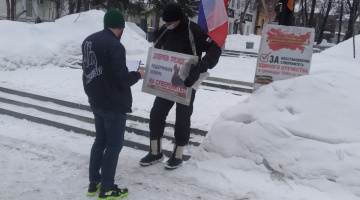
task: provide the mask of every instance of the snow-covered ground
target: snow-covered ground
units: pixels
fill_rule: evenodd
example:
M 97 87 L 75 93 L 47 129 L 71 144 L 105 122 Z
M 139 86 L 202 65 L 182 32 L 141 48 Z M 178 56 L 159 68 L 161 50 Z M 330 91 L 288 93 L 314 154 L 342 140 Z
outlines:
M 352 39 L 313 56 L 310 75 L 276 82 L 261 88 L 253 94 L 234 95 L 230 92 L 222 90 L 210 91 L 203 87 L 197 93 L 192 120 L 192 127 L 210 131 L 200 146 L 194 151 L 191 159 L 182 167 L 174 171 L 166 171 L 161 163 L 145 168 L 139 166 L 138 161 L 146 152 L 124 147 L 120 155 L 115 181 L 122 187 L 128 187 L 130 191 L 129 199 L 215 199 L 288 200 L 351 200 L 360 199 L 359 187 L 360 167 L 360 95 L 357 91 L 360 86 L 360 50 L 357 49 L 356 59 L 352 59 Z M 89 152 L 94 138 L 6 116 L 0 114 L 0 199 L 94 199 L 85 196 L 88 179 L 87 175 Z M 103 11 L 90 11 L 79 15 L 67 16 L 53 23 L 27 24 L 2 20 L 0 26 L 4 31 L 0 31 L 0 86 L 87 105 L 87 99 L 82 87 L 80 69 L 69 68 L 81 60 L 81 43 L 86 36 L 102 29 Z M 255 70 L 256 58 L 242 57 L 235 58 L 221 57 L 217 66 L 210 72 L 212 77 L 216 77 L 248 82 L 252 82 Z M 130 26 L 126 26 L 122 41 L 127 51 L 127 58 L 146 61 L 147 50 L 151 45 Z M 154 97 L 141 92 L 141 81 L 132 87 L 134 100 L 133 107 L 133 115 L 148 118 Z M 246 41 L 254 42 L 254 52 L 258 49 L 260 37 L 232 35 L 227 38 L 226 49 L 244 51 Z M 0 102 L 0 109 L 14 109 L 9 105 Z M 168 116 L 168 122 L 174 122 L 174 109 Z M 360 46 L 360 37 L 356 36 L 357 47 Z M 0 92 L 0 97 L 11 96 Z

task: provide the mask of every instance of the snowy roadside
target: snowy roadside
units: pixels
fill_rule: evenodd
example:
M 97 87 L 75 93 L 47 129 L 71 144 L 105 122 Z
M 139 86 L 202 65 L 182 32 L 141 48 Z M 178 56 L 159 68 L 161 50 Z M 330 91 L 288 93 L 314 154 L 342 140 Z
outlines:
M 95 199 L 86 196 L 88 177 L 87 171 L 89 162 L 89 152 L 94 138 L 66 131 L 2 115 L 0 115 L 0 160 L 1 166 L 0 175 L 3 181 L 0 182 L 1 190 L 0 199 L 8 199 L 19 200 L 25 198 L 29 200 L 48 199 L 50 196 L 52 200 L 76 199 L 80 200 L 87 199 Z M 234 199 L 220 192 L 197 186 L 196 180 L 189 177 L 184 178 L 185 169 L 181 169 L 174 171 L 169 171 L 164 169 L 164 164 L 160 163 L 146 168 L 140 166 L 138 162 L 146 152 L 124 147 L 120 155 L 115 181 L 122 187 L 129 187 L 130 193 L 127 199 L 172 199 L 176 200 L 193 199 Z M 14 196 L 14 188 L 18 191 Z

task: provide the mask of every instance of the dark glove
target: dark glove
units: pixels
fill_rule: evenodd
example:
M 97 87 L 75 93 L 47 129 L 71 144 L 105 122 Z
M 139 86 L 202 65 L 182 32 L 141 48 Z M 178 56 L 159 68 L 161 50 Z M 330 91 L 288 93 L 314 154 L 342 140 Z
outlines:
M 203 73 L 207 71 L 209 67 L 209 65 L 206 61 L 202 60 L 200 62 L 200 73 Z
M 199 64 L 195 65 L 193 65 L 195 64 L 191 65 L 191 70 L 190 68 L 189 76 L 184 80 L 184 84 L 186 87 L 190 87 L 199 79 L 201 67 Z

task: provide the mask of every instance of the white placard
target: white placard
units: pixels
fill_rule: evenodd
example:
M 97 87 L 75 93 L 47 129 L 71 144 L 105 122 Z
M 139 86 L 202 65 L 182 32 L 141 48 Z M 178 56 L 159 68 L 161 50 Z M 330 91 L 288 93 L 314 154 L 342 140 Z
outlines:
M 281 80 L 309 74 L 312 55 L 313 53 L 314 29 L 310 28 L 287 26 L 273 25 L 269 24 L 264 27 L 261 39 L 254 82 L 254 90 L 258 89 L 261 85 L 265 85 L 277 80 Z
M 154 48 L 150 46 L 148 53 L 145 75 L 142 88 L 142 91 L 151 94 L 170 100 L 186 105 L 190 105 L 191 95 L 192 89 L 185 86 L 182 80 L 178 74 L 186 61 L 196 56 L 174 52 Z

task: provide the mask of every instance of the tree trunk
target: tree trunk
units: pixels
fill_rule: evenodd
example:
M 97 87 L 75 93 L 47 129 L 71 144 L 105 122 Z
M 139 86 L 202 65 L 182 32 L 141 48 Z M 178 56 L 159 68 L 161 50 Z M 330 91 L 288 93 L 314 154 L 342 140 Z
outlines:
M 84 0 L 84 11 L 89 11 L 90 4 L 89 0 Z
M 304 6 L 304 0 L 301 0 L 300 5 L 301 3 L 301 14 L 302 24 L 299 25 L 302 25 L 300 26 L 307 27 L 305 16 L 304 12 L 305 13 L 304 9 L 305 11 Z
M 8 0 L 6 0 L 7 14 L 7 18 L 5 19 L 10 20 L 10 1 Z
M 309 22 L 310 22 L 308 25 L 308 27 L 312 27 L 311 23 L 313 22 L 314 13 L 316 4 L 316 0 L 312 0 L 311 10 Z
M 61 4 L 60 0 L 56 3 L 56 19 L 59 19 L 60 17 L 60 4 Z
M 341 0 L 341 8 L 340 12 L 339 27 L 337 40 L 337 44 L 340 43 L 340 36 L 342 23 L 343 9 L 343 3 Z
M 80 13 L 81 11 L 82 1 L 81 0 L 77 0 L 76 13 Z
M 10 18 L 13 22 L 15 20 L 15 16 L 16 8 L 15 10 L 16 6 L 16 0 L 11 0 L 11 7 Z
M 240 20 L 239 25 L 240 23 L 239 32 L 240 30 L 240 35 L 243 35 L 243 29 L 242 25 L 246 14 L 246 12 L 250 4 L 251 0 L 246 0 L 245 2 L 245 6 L 244 10 L 241 14 L 240 16 Z
M 331 8 L 332 0 L 329 0 L 327 9 L 325 15 L 324 19 L 321 25 L 320 34 L 318 39 L 317 44 L 320 44 L 322 42 L 323 38 L 323 32 L 325 28 L 328 16 Z
M 307 6 L 307 0 L 305 0 L 304 4 L 305 2 L 305 8 L 304 12 L 305 16 L 305 27 L 307 27 L 309 22 L 308 19 Z
M 344 40 L 346 40 L 352 37 L 354 29 L 354 26 L 356 19 L 355 17 L 357 16 L 357 8 L 358 8 L 356 3 L 357 2 L 353 1 L 353 5 L 351 7 L 351 2 L 348 0 L 347 1 L 348 6 L 349 4 L 350 10 L 350 17 L 348 23 L 348 27 L 344 37 Z
M 69 3 L 69 14 L 74 14 L 75 10 L 75 8 L 76 4 L 74 0 L 70 0 Z

